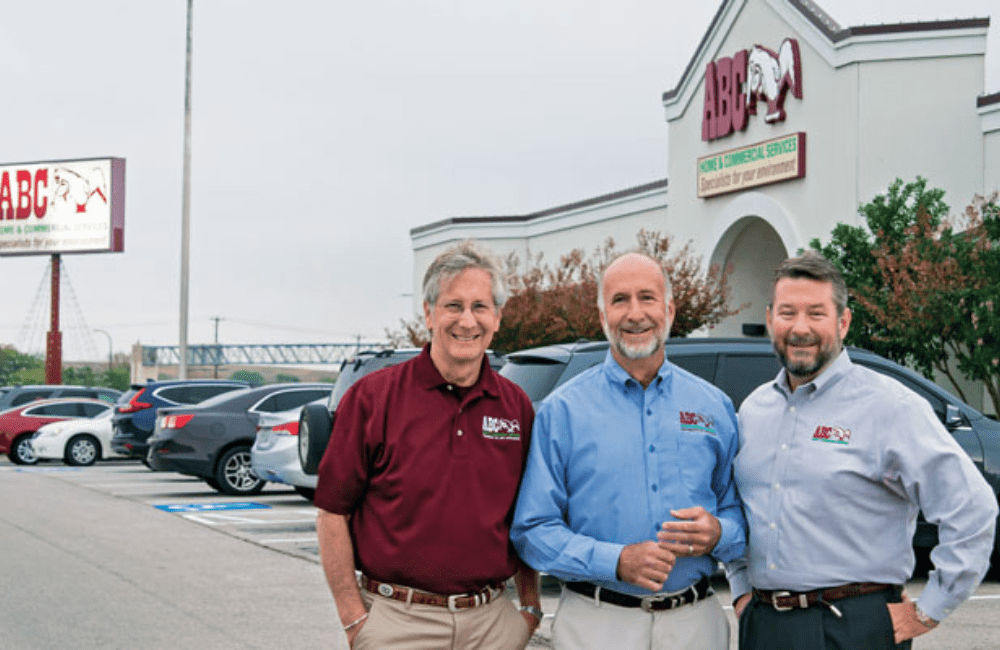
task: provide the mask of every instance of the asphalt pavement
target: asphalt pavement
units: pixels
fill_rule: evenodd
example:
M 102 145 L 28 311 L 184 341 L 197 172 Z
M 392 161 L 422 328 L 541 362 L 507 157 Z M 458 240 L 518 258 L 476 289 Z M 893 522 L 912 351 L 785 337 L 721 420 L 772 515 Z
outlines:
M 26 468 L 13 466 L 6 459 L 0 460 L 0 535 L 0 650 L 179 648 L 247 649 L 296 648 L 346 649 L 336 610 L 322 574 L 315 537 L 315 508 L 288 488 L 270 484 L 260 496 L 237 498 L 220 495 L 199 480 L 167 472 L 153 472 L 135 461 L 106 461 L 89 468 L 68 468 L 57 462 Z M 914 641 L 915 650 L 949 649 L 994 650 L 1000 645 L 1000 582 L 990 579 L 938 629 Z M 544 581 L 543 608 L 547 615 L 529 647 L 551 648 L 551 625 L 560 592 L 555 580 Z M 736 625 L 725 580 L 717 580 L 715 589 L 729 616 L 735 637 Z M 906 587 L 915 596 L 921 592 L 927 579 L 918 577 Z

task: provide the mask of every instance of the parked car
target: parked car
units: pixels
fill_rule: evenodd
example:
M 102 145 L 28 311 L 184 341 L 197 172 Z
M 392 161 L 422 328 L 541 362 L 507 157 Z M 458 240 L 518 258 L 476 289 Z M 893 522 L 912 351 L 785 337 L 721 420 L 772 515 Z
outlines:
M 251 471 L 250 449 L 254 441 L 258 417 L 262 414 L 286 411 L 329 395 L 333 387 L 328 383 L 306 384 L 289 383 L 262 386 L 219 395 L 197 405 L 161 408 L 157 418 L 154 433 L 148 440 L 147 464 L 156 471 L 173 471 L 202 478 L 212 488 L 229 495 L 250 495 L 259 493 L 267 482 Z
M 75 399 L 53 399 L 37 401 L 0 412 L 0 453 L 6 453 L 13 463 L 21 465 L 33 464 L 37 462 L 31 447 L 31 438 L 39 428 L 50 423 L 69 419 L 90 418 L 111 409 L 112 405 L 103 401 L 91 399 L 73 398 Z
M 343 363 L 332 393 L 326 405 L 308 405 L 301 410 L 298 435 L 300 465 L 307 475 L 315 475 L 329 439 L 332 428 L 334 414 L 337 405 L 349 387 L 362 377 L 377 370 L 403 362 L 416 356 L 422 351 L 418 348 L 407 348 L 360 352 L 355 358 L 347 360 Z M 496 370 L 502 369 L 505 362 L 503 357 L 488 351 L 491 366 Z
M 896 379 L 926 399 L 946 427 L 984 475 L 1000 501 L 1000 423 L 987 417 L 928 379 L 896 363 L 871 352 L 855 348 L 847 348 L 852 361 Z M 666 348 L 669 361 L 711 382 L 728 394 L 738 410 L 743 400 L 760 384 L 774 379 L 781 367 L 769 340 L 748 338 L 740 339 L 703 338 L 699 339 L 669 339 Z M 604 361 L 609 343 L 602 341 L 549 346 L 508 354 L 501 374 L 520 385 L 536 405 L 553 390 L 584 370 Z M 927 550 L 937 544 L 937 528 L 920 517 L 914 539 L 914 547 Z M 1000 538 L 995 542 L 994 565 L 1000 563 Z
M 265 413 L 260 415 L 257 425 L 255 441 L 251 449 L 251 468 L 257 476 L 268 481 L 290 485 L 302 496 L 310 501 L 314 498 L 317 479 L 315 475 L 306 474 L 302 469 L 298 454 L 299 419 L 303 407 L 277 413 Z M 324 398 L 310 403 L 324 408 L 328 398 Z
M 0 411 L 42 399 L 63 398 L 83 398 L 98 399 L 113 405 L 121 395 L 121 391 L 112 388 L 69 385 L 21 385 L 19 386 L 5 386 L 0 393 Z
M 108 408 L 96 417 L 55 422 L 43 426 L 35 433 L 30 442 L 32 452 L 37 460 L 63 460 L 67 465 L 78 466 L 90 466 L 98 460 L 121 456 L 111 448 L 110 442 L 113 434 L 112 425 L 113 408 Z
M 146 461 L 148 449 L 147 440 L 154 430 L 158 408 L 197 404 L 220 394 L 253 386 L 250 382 L 234 380 L 201 379 L 197 380 L 178 380 L 150 381 L 144 384 L 132 384 L 129 390 L 121 396 L 116 404 L 112 421 L 114 433 L 112 440 L 113 450 L 124 455 Z

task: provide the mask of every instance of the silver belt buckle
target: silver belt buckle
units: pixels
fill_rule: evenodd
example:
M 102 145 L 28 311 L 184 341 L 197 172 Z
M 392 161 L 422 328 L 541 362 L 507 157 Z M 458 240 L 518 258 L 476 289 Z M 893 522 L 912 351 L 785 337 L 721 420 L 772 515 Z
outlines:
M 653 611 L 652 606 L 655 603 L 663 602 L 671 597 L 664 595 L 658 595 L 654 596 L 644 597 L 640 600 L 640 607 L 643 611 L 648 613 Z
M 791 591 L 776 591 L 772 593 L 771 600 L 771 604 L 775 610 L 780 612 L 787 611 L 791 611 L 794 607 L 790 605 L 788 606 L 779 606 L 776 600 L 780 597 L 791 597 Z

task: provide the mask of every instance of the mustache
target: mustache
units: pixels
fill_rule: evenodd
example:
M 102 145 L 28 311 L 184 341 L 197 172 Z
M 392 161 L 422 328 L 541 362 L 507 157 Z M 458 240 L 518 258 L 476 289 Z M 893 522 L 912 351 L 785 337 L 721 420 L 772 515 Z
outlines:
M 799 346 L 807 346 L 818 345 L 820 341 L 819 337 L 813 336 L 790 335 L 785 338 L 786 345 Z

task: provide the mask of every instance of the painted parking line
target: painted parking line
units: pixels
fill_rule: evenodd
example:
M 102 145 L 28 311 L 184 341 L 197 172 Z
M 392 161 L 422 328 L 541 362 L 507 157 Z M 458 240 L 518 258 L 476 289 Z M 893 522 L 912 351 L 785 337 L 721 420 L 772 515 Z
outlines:
M 259 541 L 262 544 L 284 544 L 315 543 L 317 540 L 316 535 L 311 537 L 291 538 L 265 539 Z

